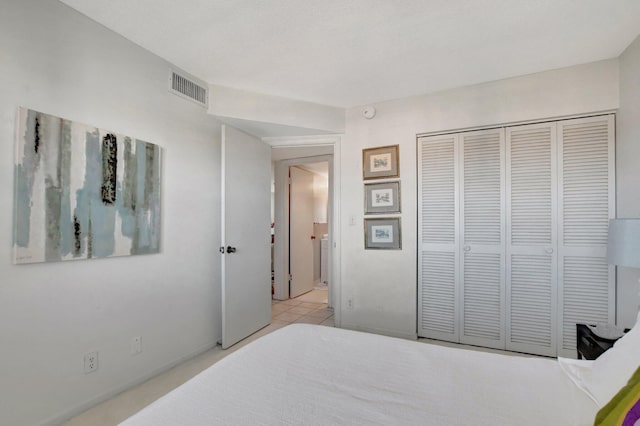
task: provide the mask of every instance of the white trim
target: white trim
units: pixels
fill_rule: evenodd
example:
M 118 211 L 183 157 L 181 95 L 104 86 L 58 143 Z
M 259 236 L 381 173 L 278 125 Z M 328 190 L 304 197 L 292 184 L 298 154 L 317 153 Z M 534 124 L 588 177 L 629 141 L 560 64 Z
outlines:
M 193 359 L 197 356 L 209 351 L 215 351 L 220 354 L 223 351 L 219 345 L 212 341 L 189 352 L 185 355 L 178 358 L 134 379 L 128 381 L 124 384 L 112 387 L 106 391 L 79 404 L 74 407 L 52 416 L 42 422 L 43 425 L 59 425 L 92 408 L 122 393 L 133 389 L 134 387 L 160 375 L 185 362 Z
M 275 165 L 275 187 L 274 202 L 275 206 L 274 251 L 274 298 L 280 300 L 285 300 L 289 298 L 288 283 L 288 272 L 290 268 L 289 261 L 289 228 L 287 225 L 290 220 L 289 213 L 290 194 L 288 190 L 290 184 L 289 179 L 289 167 L 312 163 L 325 162 L 329 162 L 329 194 L 328 198 L 329 212 L 328 223 L 332 225 L 332 220 L 331 213 L 333 202 L 331 195 L 331 180 L 333 164 L 333 155 L 321 155 L 308 157 L 296 158 L 277 161 Z M 329 287 L 329 293 L 331 294 L 332 283 L 330 280 Z M 331 247 L 329 247 L 329 255 L 331 259 Z M 330 300 L 329 305 L 333 305 Z
M 609 132 L 609 173 L 608 177 L 609 189 L 609 219 L 615 219 L 617 216 L 617 195 L 616 184 L 617 186 L 616 175 L 617 166 L 616 159 L 616 115 L 611 113 Z M 610 306 L 610 319 L 612 316 L 614 324 L 619 325 L 618 320 L 618 295 L 617 288 L 618 284 L 617 277 L 617 266 L 613 265 L 609 265 L 609 282 L 613 284 L 610 290 L 610 296 L 614 302 Z
M 581 118 L 585 118 L 608 115 L 612 114 L 616 114 L 617 110 L 603 110 L 603 111 L 581 114 L 576 114 L 543 118 L 531 120 L 525 120 L 510 122 L 504 122 L 496 124 L 472 126 L 464 128 L 450 129 L 416 134 L 416 138 L 427 136 L 432 136 L 449 134 L 482 130 L 489 130 L 497 128 L 533 124 L 552 122 L 556 122 L 562 120 L 567 120 Z
M 221 156 L 220 185 L 221 183 L 220 194 L 220 247 L 226 247 L 226 170 L 226 124 L 221 124 Z M 218 253 L 221 258 L 220 278 L 221 290 L 221 332 L 220 334 L 221 342 L 225 342 L 225 330 L 224 323 L 226 315 L 225 293 L 226 271 L 226 257 Z
M 407 333 L 391 330 L 376 328 L 357 326 L 359 325 L 345 325 L 344 328 L 350 330 L 365 332 L 375 334 L 405 339 L 410 340 L 418 340 L 419 337 L 417 333 Z
M 288 191 L 283 191 L 283 188 L 288 188 L 288 170 L 290 166 L 321 161 L 329 161 L 329 215 L 328 220 L 330 228 L 329 237 L 329 275 L 330 279 L 329 288 L 330 306 L 334 307 L 334 323 L 337 328 L 341 323 L 341 285 L 340 240 L 340 151 L 341 136 L 320 137 L 264 138 L 262 140 L 274 147 L 300 147 L 312 145 L 333 145 L 333 155 L 327 155 L 280 160 L 275 165 L 274 220 L 275 224 L 274 235 L 274 298 L 282 300 L 288 298 L 287 285 L 288 281 L 287 277 L 289 268 L 288 249 L 289 232 L 287 227 L 288 219 Z
M 341 140 L 340 136 L 336 135 L 329 135 L 325 136 L 321 135 L 317 136 L 313 136 L 303 136 L 281 137 L 263 137 L 262 141 L 273 147 L 277 147 L 281 148 L 288 147 L 311 146 L 334 145 Z

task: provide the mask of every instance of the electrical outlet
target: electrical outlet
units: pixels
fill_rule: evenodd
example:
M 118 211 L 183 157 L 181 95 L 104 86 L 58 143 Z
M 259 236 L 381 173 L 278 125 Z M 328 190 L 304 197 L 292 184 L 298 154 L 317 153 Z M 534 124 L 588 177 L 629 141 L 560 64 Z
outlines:
M 131 338 L 131 355 L 136 355 L 142 352 L 141 344 L 141 336 L 136 336 Z
M 91 352 L 84 355 L 84 373 L 87 374 L 93 372 L 95 372 L 98 368 L 98 351 L 93 351 L 95 352 Z
M 347 301 L 347 309 L 353 309 L 354 305 L 353 299 L 351 298 L 350 297 Z

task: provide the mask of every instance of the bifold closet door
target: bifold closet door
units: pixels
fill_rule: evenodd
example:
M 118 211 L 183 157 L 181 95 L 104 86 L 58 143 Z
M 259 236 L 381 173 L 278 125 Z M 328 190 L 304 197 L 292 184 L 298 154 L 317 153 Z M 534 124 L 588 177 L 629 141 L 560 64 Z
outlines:
M 460 230 L 462 250 L 460 261 L 460 293 L 461 319 L 460 342 L 470 344 L 504 349 L 505 345 L 505 251 L 504 244 L 505 200 L 505 131 L 501 128 L 460 133 L 460 196 Z
M 419 239 L 418 336 L 550 356 L 576 357 L 576 323 L 615 322 L 614 268 L 607 264 L 606 253 L 609 219 L 615 217 L 615 178 L 614 115 L 594 117 L 418 138 Z
M 560 316 L 558 325 L 559 333 L 558 356 L 576 357 L 576 323 L 615 323 L 615 300 L 614 267 L 607 264 L 608 219 L 615 217 L 615 184 L 614 115 L 558 121 L 559 199 L 559 308 Z
M 548 356 L 556 355 L 557 281 L 557 190 L 556 122 L 510 127 L 506 128 L 507 180 L 507 197 L 506 292 L 507 334 L 506 349 Z
M 418 225 L 419 233 L 418 256 L 418 336 L 457 342 L 459 338 L 458 315 L 458 276 L 459 252 L 457 240 L 459 233 L 458 214 L 459 210 L 458 191 L 458 135 L 451 134 L 439 136 L 422 137 L 418 139 Z

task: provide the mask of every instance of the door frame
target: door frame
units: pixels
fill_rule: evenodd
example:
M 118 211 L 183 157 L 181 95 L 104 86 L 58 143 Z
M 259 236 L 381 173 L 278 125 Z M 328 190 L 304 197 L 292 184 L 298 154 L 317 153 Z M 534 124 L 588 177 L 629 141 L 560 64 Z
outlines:
M 289 218 L 289 199 L 288 188 L 288 170 L 290 166 L 323 161 L 329 161 L 329 206 L 328 210 L 329 234 L 329 253 L 330 301 L 334 309 L 334 321 L 336 328 L 341 326 L 341 280 L 340 247 L 338 243 L 340 239 L 340 150 L 341 136 L 271 138 L 262 138 L 265 142 L 273 147 L 282 148 L 292 148 L 325 145 L 333 145 L 333 155 L 327 155 L 296 158 L 278 161 L 275 165 L 274 212 L 275 220 L 274 239 L 275 243 L 274 252 L 274 298 L 282 300 L 288 298 L 288 281 L 287 277 L 289 268 L 289 232 L 288 228 Z

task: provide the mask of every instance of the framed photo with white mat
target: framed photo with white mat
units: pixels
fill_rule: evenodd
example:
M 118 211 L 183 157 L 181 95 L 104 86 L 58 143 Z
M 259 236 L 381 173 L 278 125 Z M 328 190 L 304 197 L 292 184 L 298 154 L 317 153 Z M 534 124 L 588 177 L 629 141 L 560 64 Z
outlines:
M 375 183 L 367 183 L 364 185 L 365 189 L 365 214 L 400 213 L 400 181 L 389 181 L 391 182 Z
M 395 178 L 399 177 L 399 145 L 394 145 L 390 146 L 386 146 L 366 149 L 363 149 L 363 180 L 389 178 Z
M 364 221 L 365 245 L 365 249 L 376 249 L 397 250 L 401 249 L 401 222 L 400 217 L 389 217 L 385 218 L 365 218 Z

